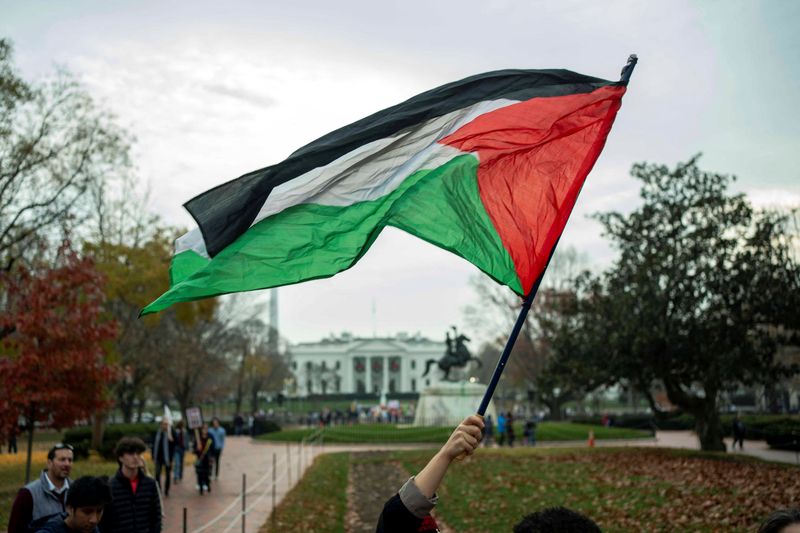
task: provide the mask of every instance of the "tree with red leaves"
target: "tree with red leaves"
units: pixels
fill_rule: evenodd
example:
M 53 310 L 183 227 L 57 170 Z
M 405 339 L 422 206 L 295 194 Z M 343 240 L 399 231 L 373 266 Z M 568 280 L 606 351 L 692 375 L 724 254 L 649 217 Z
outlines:
M 3 299 L 0 320 L 0 355 L 0 435 L 8 435 L 22 419 L 28 432 L 28 457 L 26 469 L 26 481 L 30 478 L 31 449 L 35 425 L 57 428 L 71 427 L 78 421 L 86 419 L 97 409 L 105 407 L 109 402 L 107 388 L 115 373 L 105 360 L 105 343 L 115 337 L 116 325 L 102 315 L 102 306 L 104 301 L 103 276 L 97 271 L 91 258 L 78 256 L 66 242 L 60 249 L 55 266 L 36 269 L 21 265 L 0 277 Z

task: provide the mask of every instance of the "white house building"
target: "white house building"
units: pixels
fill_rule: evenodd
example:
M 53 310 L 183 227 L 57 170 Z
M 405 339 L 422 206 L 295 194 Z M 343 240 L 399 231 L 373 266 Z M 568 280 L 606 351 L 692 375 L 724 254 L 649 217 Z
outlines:
M 346 332 L 338 337 L 325 338 L 321 342 L 292 344 L 289 365 L 294 377 L 294 393 L 301 396 L 307 396 L 311 394 L 417 393 L 426 387 L 440 382 L 443 373 L 433 364 L 428 375 L 424 377 L 426 362 L 431 359 L 439 360 L 445 354 L 446 346 L 444 340 L 434 341 L 415 335 L 400 334 L 391 338 L 356 338 Z

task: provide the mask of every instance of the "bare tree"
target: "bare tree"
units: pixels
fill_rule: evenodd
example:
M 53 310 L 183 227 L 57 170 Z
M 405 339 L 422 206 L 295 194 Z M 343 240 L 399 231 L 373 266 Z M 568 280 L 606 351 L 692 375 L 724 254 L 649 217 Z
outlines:
M 19 78 L 12 63 L 12 49 L 8 40 L 0 40 L 0 267 L 9 271 L 17 260 L 54 250 L 53 242 L 60 242 L 65 235 L 71 235 L 87 221 L 96 215 L 90 191 L 112 178 L 128 173 L 131 168 L 129 153 L 130 139 L 125 132 L 116 126 L 110 114 L 98 108 L 83 87 L 66 70 L 60 70 L 51 80 L 38 84 L 28 83 Z

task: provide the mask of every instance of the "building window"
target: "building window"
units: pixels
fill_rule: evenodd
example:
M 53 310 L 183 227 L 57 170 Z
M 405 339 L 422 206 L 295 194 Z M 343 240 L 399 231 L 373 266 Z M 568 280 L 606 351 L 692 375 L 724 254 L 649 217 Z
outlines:
M 341 365 L 339 360 L 338 359 L 335 363 L 335 369 L 338 370 L 339 370 Z
M 312 369 L 313 364 L 311 363 L 313 362 L 309 361 L 307 362 L 306 363 L 306 368 L 307 372 L 310 372 Z
M 312 394 L 312 380 L 310 379 L 308 379 L 306 384 L 307 394 Z
M 416 392 L 416 379 L 411 379 L 411 392 Z
M 430 386 L 430 380 L 428 379 L 425 380 L 425 385 L 428 386 Z
M 322 371 L 327 370 L 327 366 L 326 361 L 323 360 L 321 364 Z
M 337 393 L 341 392 L 341 381 L 339 377 L 335 377 L 334 386 L 334 392 Z
M 393 379 L 393 378 L 389 380 L 389 393 L 394 393 L 396 392 L 395 379 Z
M 298 369 L 297 368 L 297 362 L 295 361 L 293 361 L 291 365 L 291 368 L 294 370 Z
M 359 394 L 364 394 L 366 391 L 366 389 L 364 381 L 359 379 L 356 383 L 356 392 Z
M 412 370 L 416 369 L 416 360 L 412 359 L 410 363 L 410 367 Z
M 323 395 L 327 394 L 327 381 L 325 380 L 321 380 L 321 385 L 322 393 Z

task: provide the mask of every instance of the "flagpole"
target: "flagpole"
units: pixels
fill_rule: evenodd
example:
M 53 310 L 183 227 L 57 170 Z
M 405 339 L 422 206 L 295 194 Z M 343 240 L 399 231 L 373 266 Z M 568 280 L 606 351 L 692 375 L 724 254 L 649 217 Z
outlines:
M 482 418 L 485 414 L 514 345 L 525 321 L 527 314 L 530 309 L 546 269 L 545 267 L 528 295 L 523 301 L 521 310 L 503 351 L 501 355 L 477 412 Z M 554 245 L 553 251 L 556 249 Z
M 527 314 L 531 307 L 547 268 L 554 253 L 561 236 L 559 236 L 551 251 L 547 262 L 528 295 L 523 301 L 520 312 L 502 353 L 499 359 L 496 367 L 477 412 L 480 417 L 484 417 L 487 409 L 507 362 L 517 338 L 524 324 Z M 631 54 L 621 72 L 620 83 L 627 85 L 638 61 L 637 54 Z

